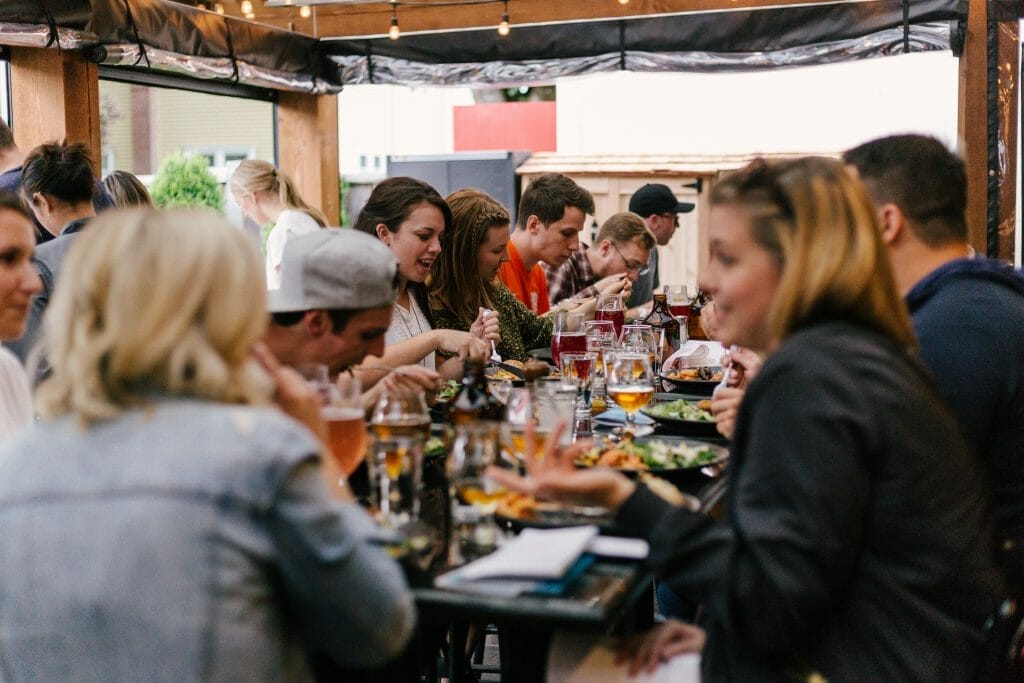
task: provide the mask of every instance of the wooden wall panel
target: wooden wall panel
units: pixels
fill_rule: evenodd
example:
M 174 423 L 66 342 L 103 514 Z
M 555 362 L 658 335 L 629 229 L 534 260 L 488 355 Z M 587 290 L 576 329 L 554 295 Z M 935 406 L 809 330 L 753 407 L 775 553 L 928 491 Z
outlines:
M 340 220 L 338 142 L 338 96 L 317 96 L 295 93 L 281 92 L 278 104 L 278 165 L 293 179 L 300 194 L 308 202 L 322 209 L 332 225 L 338 225 Z

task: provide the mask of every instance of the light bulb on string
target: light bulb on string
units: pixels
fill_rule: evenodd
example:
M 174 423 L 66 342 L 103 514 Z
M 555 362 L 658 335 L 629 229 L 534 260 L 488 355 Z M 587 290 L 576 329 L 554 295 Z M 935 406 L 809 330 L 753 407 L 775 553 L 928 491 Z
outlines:
M 312 13 L 311 7 L 308 5 L 301 6 L 299 11 L 300 17 L 305 18 L 309 18 Z
M 253 13 L 253 5 L 251 0 L 243 0 L 240 4 L 240 9 L 241 13 L 248 16 Z
M 500 23 L 498 24 L 497 31 L 500 36 L 506 36 L 510 34 L 510 29 L 507 0 L 504 1 L 504 11 Z
M 392 15 L 388 32 L 388 38 L 391 40 L 398 40 L 401 34 L 397 14 L 397 0 L 391 0 L 392 11 Z
M 629 4 L 630 0 L 618 0 L 619 4 L 624 6 Z
M 217 14 L 222 15 L 224 14 L 224 9 L 223 4 L 218 2 L 214 4 L 214 9 Z

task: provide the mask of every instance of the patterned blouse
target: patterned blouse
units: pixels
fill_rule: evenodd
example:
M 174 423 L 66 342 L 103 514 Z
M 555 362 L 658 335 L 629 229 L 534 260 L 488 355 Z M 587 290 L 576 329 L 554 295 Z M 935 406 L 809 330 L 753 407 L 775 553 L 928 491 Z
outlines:
M 513 293 L 503 284 L 498 283 L 495 289 L 495 308 L 500 315 L 499 322 L 501 341 L 496 348 L 504 360 L 525 361 L 528 357 L 527 351 L 550 346 L 552 330 L 552 318 L 537 316 L 515 297 Z M 450 309 L 432 310 L 435 328 L 450 329 L 468 331 L 472 321 L 467 323 L 460 319 Z

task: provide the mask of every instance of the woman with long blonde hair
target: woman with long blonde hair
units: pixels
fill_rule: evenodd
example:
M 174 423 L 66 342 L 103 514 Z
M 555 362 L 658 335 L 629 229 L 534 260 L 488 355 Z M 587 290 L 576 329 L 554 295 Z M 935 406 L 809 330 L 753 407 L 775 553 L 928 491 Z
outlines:
M 544 459 L 527 458 L 529 476 L 524 480 L 496 470 L 492 477 L 530 494 L 612 508 L 622 529 L 650 540 L 650 564 L 677 595 L 704 606 L 703 629 L 673 621 L 655 631 L 634 660 L 634 668 L 650 667 L 677 652 L 702 650 L 703 680 L 956 681 L 973 679 L 981 655 L 985 620 L 998 603 L 1002 586 L 994 565 L 992 520 L 982 471 L 928 373 L 913 354 L 915 342 L 908 315 L 896 289 L 872 203 L 859 182 L 836 160 L 812 157 L 775 163 L 757 162 L 717 183 L 710 195 L 709 238 L 711 258 L 699 281 L 717 302 L 720 341 L 767 353 L 767 360 L 749 386 L 740 407 L 730 451 L 729 489 L 721 522 L 667 502 L 648 488 L 610 470 L 575 470 L 572 452 L 549 451 Z
M 291 238 L 329 225 L 328 220 L 322 211 L 304 201 L 287 174 L 268 162 L 256 159 L 247 159 L 240 162 L 230 181 L 231 190 L 244 214 L 260 225 L 273 221 L 274 225 L 266 239 L 266 277 L 268 289 L 277 289 L 280 285 L 280 266 L 286 242 Z
M 340 487 L 325 445 L 318 399 L 294 371 L 279 366 L 260 341 L 265 328 L 263 278 L 259 255 L 244 234 L 210 211 L 181 209 L 104 212 L 71 248 L 44 323 L 43 348 L 53 372 L 38 388 L 37 407 L 44 419 L 9 439 L 0 449 L 0 575 L 4 671 L 57 681 L 72 671 L 82 679 L 306 680 L 306 649 L 316 649 L 340 663 L 356 667 L 377 666 L 403 650 L 414 620 L 412 601 L 399 567 L 368 541 L 374 524 Z

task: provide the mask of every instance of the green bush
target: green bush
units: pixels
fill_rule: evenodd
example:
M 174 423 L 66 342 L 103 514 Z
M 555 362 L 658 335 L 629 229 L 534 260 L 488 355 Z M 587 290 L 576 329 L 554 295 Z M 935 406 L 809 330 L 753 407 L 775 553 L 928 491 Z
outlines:
M 204 156 L 187 156 L 176 155 L 166 159 L 162 164 L 154 181 L 151 191 L 152 198 L 157 207 L 163 208 L 178 207 L 206 207 L 221 211 L 223 204 L 222 192 L 218 180 L 208 171 L 207 160 Z

